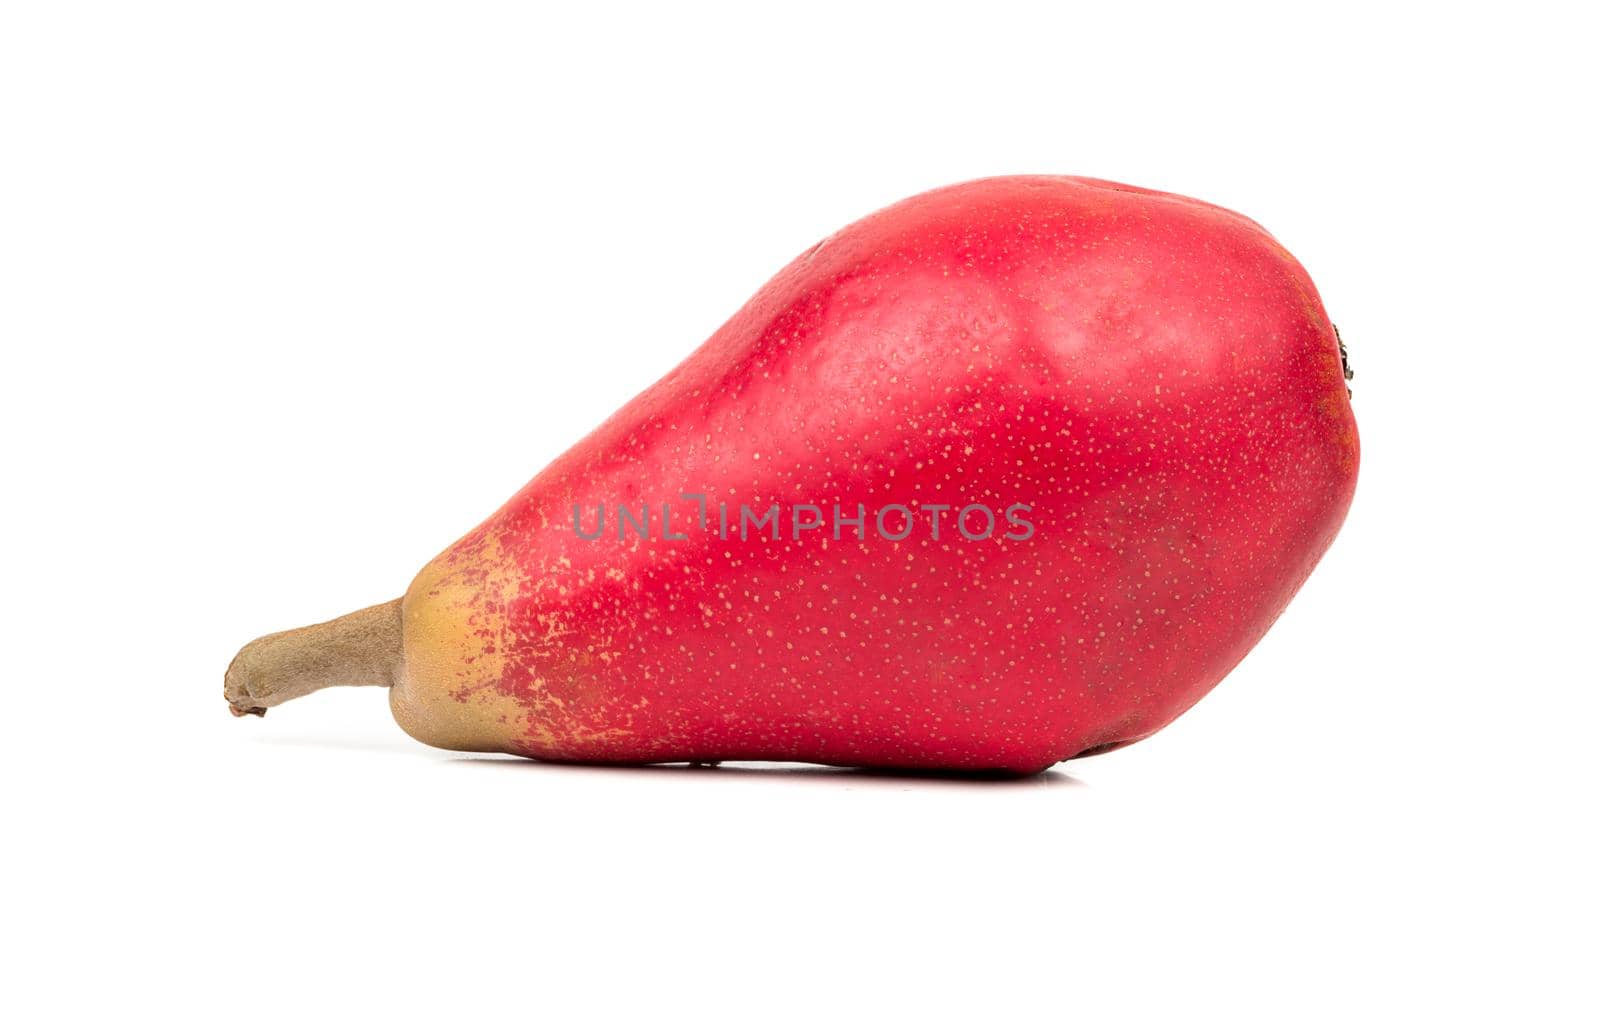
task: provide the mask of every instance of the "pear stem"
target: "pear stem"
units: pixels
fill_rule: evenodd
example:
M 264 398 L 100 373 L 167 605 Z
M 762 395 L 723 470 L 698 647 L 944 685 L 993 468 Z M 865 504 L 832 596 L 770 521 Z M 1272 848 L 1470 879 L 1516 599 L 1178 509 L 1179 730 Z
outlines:
M 234 716 L 266 714 L 267 708 L 330 686 L 392 686 L 401 660 L 401 599 L 396 599 L 330 621 L 257 638 L 240 650 L 226 671 L 224 695 Z

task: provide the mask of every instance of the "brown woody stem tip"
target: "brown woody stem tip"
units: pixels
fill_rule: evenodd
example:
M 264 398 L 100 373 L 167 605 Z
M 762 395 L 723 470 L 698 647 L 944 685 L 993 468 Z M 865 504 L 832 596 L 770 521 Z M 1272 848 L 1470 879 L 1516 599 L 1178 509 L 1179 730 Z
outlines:
M 225 696 L 233 715 L 264 715 L 267 708 L 330 686 L 392 686 L 401 656 L 401 600 L 396 599 L 327 622 L 265 636 L 248 643 L 235 657 L 224 676 Z

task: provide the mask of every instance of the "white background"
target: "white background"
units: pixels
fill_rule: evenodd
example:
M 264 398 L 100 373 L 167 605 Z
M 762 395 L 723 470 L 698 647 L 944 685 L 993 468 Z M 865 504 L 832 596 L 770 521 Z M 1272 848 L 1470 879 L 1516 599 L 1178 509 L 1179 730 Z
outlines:
M 0 16 L 0 309 L 5 441 L 5 1013 L 25 1032 L 147 1021 L 178 1030 L 1155 1031 L 1596 1030 L 1595 671 L 1595 84 L 1591 35 L 1539 3 L 1476 15 L 1471 7 L 1008 5 L 613 6 L 317 3 L 8 3 Z M 1247 661 L 1192 713 L 1148 743 L 1009 785 L 770 768 L 597 770 L 455 756 L 408 742 L 375 689 L 333 689 L 254 721 L 227 715 L 219 677 L 245 640 L 397 596 L 415 571 L 572 442 L 687 354 L 783 263 L 832 230 L 902 196 L 969 177 L 1015 172 L 1084 173 L 1193 195 L 1243 211 L 1270 228 L 1309 268 L 1351 348 L 1365 465 L 1348 526 L 1286 615 Z

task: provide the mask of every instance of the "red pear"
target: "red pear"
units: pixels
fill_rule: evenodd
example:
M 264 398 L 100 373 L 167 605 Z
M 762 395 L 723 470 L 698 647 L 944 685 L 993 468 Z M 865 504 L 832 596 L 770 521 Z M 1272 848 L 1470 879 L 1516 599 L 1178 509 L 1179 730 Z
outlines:
M 913 197 L 847 227 L 790 262 L 696 352 L 547 467 L 497 512 L 424 568 L 403 598 L 326 624 L 259 639 L 239 653 L 224 682 L 235 713 L 255 713 L 326 684 L 390 684 L 393 713 L 411 735 L 438 747 L 597 763 L 790 759 L 833 764 L 1027 772 L 1148 737 L 1189 708 L 1243 658 L 1283 610 L 1335 536 L 1354 494 L 1359 452 L 1340 344 L 1307 273 L 1262 227 L 1232 212 L 1187 198 L 1090 179 L 1030 175 L 974 181 Z

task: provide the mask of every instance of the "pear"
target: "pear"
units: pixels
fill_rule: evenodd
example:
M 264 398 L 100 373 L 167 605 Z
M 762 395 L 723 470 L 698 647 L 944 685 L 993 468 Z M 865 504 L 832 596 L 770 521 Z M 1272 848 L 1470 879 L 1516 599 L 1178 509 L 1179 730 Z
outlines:
M 393 716 L 412 737 L 441 748 L 602 763 L 780 760 L 859 766 L 1027 772 L 1143 739 L 1181 715 L 1236 665 L 1282 612 L 1339 530 L 1355 490 L 1359 448 L 1340 343 L 1310 278 L 1286 250 L 1250 219 L 1192 199 L 1092 179 L 1023 175 L 970 182 L 912 197 L 841 230 L 787 265 L 697 351 L 541 472 L 497 512 L 425 566 L 402 598 L 324 624 L 260 638 L 239 651 L 224 680 L 234 714 L 257 714 L 326 685 L 388 685 Z

